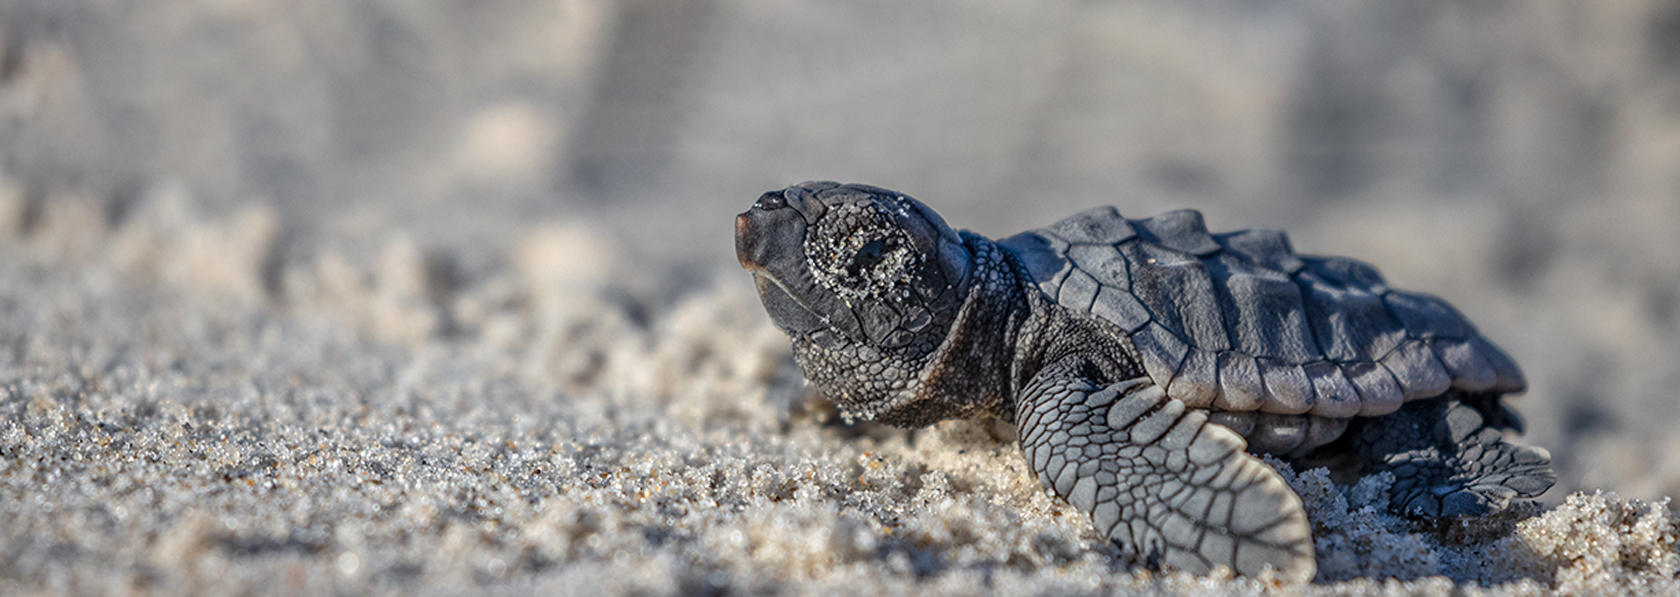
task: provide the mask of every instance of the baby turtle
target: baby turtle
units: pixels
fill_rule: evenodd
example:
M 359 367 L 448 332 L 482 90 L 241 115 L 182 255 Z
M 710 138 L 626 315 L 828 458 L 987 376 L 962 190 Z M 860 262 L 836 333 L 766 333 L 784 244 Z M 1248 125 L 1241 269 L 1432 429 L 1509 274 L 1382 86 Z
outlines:
M 1556 481 L 1545 450 L 1504 442 L 1503 430 L 1521 431 L 1520 420 L 1500 398 L 1526 388 L 1518 367 L 1441 298 L 1391 289 L 1374 268 L 1357 260 L 1296 255 L 1282 232 L 1259 229 L 1210 235 L 1197 211 L 1183 210 L 1131 221 L 1110 207 L 1089 210 L 1050 226 L 997 241 L 950 229 L 936 212 L 906 195 L 870 186 L 809 182 L 765 194 L 735 221 L 736 249 L 775 325 L 789 335 L 800 370 L 847 416 L 915 428 L 950 418 L 990 414 L 1015 424 L 1026 459 L 1044 487 L 1090 515 L 1099 532 L 1140 558 L 1197 573 L 1222 565 L 1250 575 L 1270 566 L 1289 579 L 1311 579 L 1316 569 L 1310 526 L 1299 498 L 1257 454 L 1272 454 L 1298 467 L 1327 466 L 1343 480 L 1387 470 L 1395 476 L 1391 504 L 1413 517 L 1475 517 L 1502 511 L 1513 497 L 1537 497 Z

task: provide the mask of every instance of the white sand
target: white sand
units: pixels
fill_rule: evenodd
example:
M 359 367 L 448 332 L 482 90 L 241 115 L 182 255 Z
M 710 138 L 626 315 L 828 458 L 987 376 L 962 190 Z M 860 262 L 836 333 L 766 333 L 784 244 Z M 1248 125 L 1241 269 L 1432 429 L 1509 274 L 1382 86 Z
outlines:
M 914 0 L 237 0 L 0 0 L 0 594 L 914 593 L 918 594 L 1677 594 L 1677 520 L 1666 498 L 1680 493 L 1680 89 L 1680 10 L 1662 0 L 1402 3 Z M 1301 252 L 1348 255 L 1374 262 L 1397 287 L 1441 294 L 1524 367 L 1531 389 L 1513 402 L 1530 427 L 1522 440 L 1551 450 L 1561 481 L 1540 503 L 1485 522 L 1418 525 L 1385 514 L 1382 478 L 1341 489 L 1311 470 L 1295 478 L 1319 533 L 1320 579 L 1313 585 L 1147 573 L 1095 537 L 1088 520 L 1038 489 L 997 424 L 951 423 L 919 432 L 842 425 L 806 389 L 731 254 L 729 221 L 762 191 L 813 177 L 872 183 L 916 194 L 958 227 L 1004 236 L 1106 202 L 1135 217 L 1195 206 L 1213 228 L 1285 227 Z
M 0 483 L 0 593 L 297 593 L 642 592 L 1121 593 L 1402 592 L 1445 595 L 1465 583 L 1492 583 L 1495 594 L 1680 590 L 1680 520 L 1666 504 L 1581 493 L 1535 517 L 1538 505 L 1487 521 L 1420 527 L 1386 513 L 1385 476 L 1337 488 L 1318 470 L 1291 478 L 1314 520 L 1323 585 L 1280 587 L 1266 579 L 1149 574 L 1097 538 L 1086 517 L 1047 496 L 1030 478 L 1006 427 L 955 421 L 921 432 L 835 426 L 832 412 L 803 395 L 783 344 L 741 282 L 650 300 L 598 267 L 613 258 L 612 241 L 577 227 L 538 229 L 508 247 L 507 266 L 468 273 L 476 282 L 440 295 L 426 280 L 432 259 L 399 237 L 368 263 L 332 256 L 284 266 L 284 294 L 251 300 L 250 287 L 260 287 L 270 214 L 260 208 L 217 220 L 164 202 L 108 231 L 74 204 L 49 204 L 29 235 L 0 237 Z M 129 262 L 139 238 L 153 259 Z

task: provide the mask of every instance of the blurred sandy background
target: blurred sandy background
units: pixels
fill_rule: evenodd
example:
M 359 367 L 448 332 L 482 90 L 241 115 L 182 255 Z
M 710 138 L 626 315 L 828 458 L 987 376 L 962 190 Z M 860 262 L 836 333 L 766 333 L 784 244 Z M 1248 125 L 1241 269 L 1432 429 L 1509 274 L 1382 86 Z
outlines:
M 139 433 L 170 417 L 228 423 L 231 435 L 280 454 L 255 471 L 304 458 L 261 438 L 349 421 L 373 427 L 424 422 L 469 445 L 505 435 L 551 453 L 589 433 L 630 454 L 638 433 L 689 438 L 658 448 L 672 453 L 778 435 L 817 454 L 873 453 L 838 431 L 787 431 L 785 341 L 769 328 L 732 256 L 730 220 L 761 192 L 810 178 L 865 182 L 904 191 L 937 208 L 951 224 L 998 237 L 1108 203 L 1135 217 L 1194 206 L 1214 229 L 1285 228 L 1301 252 L 1351 255 L 1377 264 L 1396 286 L 1443 295 L 1524 366 L 1532 389 L 1516 403 L 1530 424 L 1526 440 L 1550 449 L 1562 479 L 1545 503 L 1599 487 L 1650 501 L 1680 492 L 1680 1 L 1235 1 L 513 0 L 0 0 L 0 405 L 6 420 L 6 553 L 25 562 L 0 571 L 24 587 L 77 590 L 99 585 L 55 584 L 100 561 L 85 540 L 58 538 L 44 494 L 95 490 L 21 466 L 29 456 L 83 450 L 97 433 Z M 130 559 L 170 571 L 144 552 L 201 553 L 167 542 L 170 528 L 215 525 L 214 542 L 186 530 L 182 545 L 240 545 L 241 528 L 185 499 L 159 509 L 142 539 L 117 516 L 105 532 L 135 543 Z M 254 543 L 345 574 L 359 570 L 333 517 L 320 537 Z M 125 419 L 46 446 L 37 427 Z M 268 401 L 276 386 L 314 392 L 281 409 Z

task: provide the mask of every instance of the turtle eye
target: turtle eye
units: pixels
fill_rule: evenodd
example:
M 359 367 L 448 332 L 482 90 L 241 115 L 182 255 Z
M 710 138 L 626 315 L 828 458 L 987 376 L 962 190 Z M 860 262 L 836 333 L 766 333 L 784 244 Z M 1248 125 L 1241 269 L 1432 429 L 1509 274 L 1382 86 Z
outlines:
M 805 238 L 804 249 L 808 268 L 819 284 L 846 299 L 896 297 L 908 291 L 921 260 L 904 232 L 889 214 L 870 203 L 853 202 L 831 206 L 812 225 Z M 791 191 L 787 193 L 790 209 L 801 209 L 798 202 L 807 200 Z
M 888 246 L 881 240 L 873 240 L 860 247 L 847 268 L 849 275 L 856 276 L 860 272 L 871 268 L 880 262 Z
M 786 199 L 781 191 L 774 191 L 763 194 L 756 203 L 756 207 L 760 209 L 767 210 L 777 209 L 787 207 Z

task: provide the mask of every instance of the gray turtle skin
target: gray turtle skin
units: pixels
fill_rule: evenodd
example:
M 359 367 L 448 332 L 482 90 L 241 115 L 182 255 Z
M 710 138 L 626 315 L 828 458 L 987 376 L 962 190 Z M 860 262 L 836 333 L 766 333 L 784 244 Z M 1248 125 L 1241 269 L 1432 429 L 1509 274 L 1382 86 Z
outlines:
M 1505 442 L 1504 431 L 1520 432 L 1520 420 L 1501 399 L 1526 387 L 1519 368 L 1447 303 L 1433 296 L 1392 290 L 1372 266 L 1351 259 L 1296 255 L 1281 232 L 1260 229 L 1212 235 L 1192 209 L 1132 221 L 1108 207 L 1086 211 L 1050 226 L 997 241 L 948 227 L 936 212 L 906 195 L 870 186 L 809 182 L 762 195 L 736 222 L 736 250 L 775 325 L 789 335 L 800 370 L 848 417 L 916 428 L 946 419 L 990 414 L 1015 424 L 1026 459 L 1044 488 L 1087 513 L 1100 533 L 1145 561 L 1198 573 L 1223 565 L 1245 575 L 1272 568 L 1288 579 L 1311 580 L 1316 570 L 1310 526 L 1298 495 L 1256 454 L 1272 454 L 1298 467 L 1326 466 L 1343 481 L 1387 470 L 1395 476 L 1391 505 L 1413 517 L 1474 517 L 1500 512 L 1515 498 L 1535 498 L 1556 482 L 1545 450 Z

